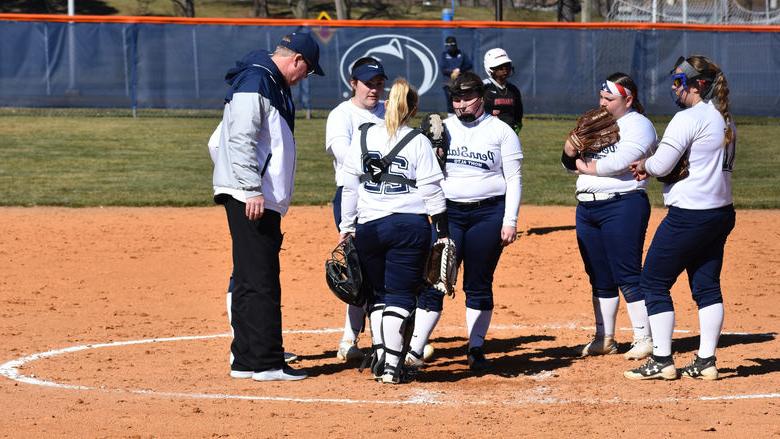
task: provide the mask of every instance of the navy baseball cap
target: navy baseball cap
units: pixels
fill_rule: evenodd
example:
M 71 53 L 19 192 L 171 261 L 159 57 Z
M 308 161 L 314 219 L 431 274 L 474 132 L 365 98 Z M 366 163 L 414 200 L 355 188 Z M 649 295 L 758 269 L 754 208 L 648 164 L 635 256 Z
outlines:
M 283 37 L 279 44 L 280 46 L 285 47 L 303 56 L 303 57 L 312 69 L 311 73 L 321 76 L 326 76 L 319 64 L 319 47 L 312 37 L 309 33 L 295 32 L 296 33 L 289 34 Z
M 369 62 L 358 66 L 353 68 L 351 74 L 352 78 L 356 79 L 364 83 L 369 81 L 375 77 L 380 76 L 384 78 L 384 79 L 388 79 L 383 68 L 382 64 L 379 62 Z

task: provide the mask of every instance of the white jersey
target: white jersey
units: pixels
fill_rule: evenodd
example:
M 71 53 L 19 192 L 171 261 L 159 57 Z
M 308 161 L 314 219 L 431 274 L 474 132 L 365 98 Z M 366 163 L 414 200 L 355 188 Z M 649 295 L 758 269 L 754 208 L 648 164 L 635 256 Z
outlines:
M 470 123 L 463 123 L 454 115 L 444 121 L 449 137 L 450 142 L 446 165 L 447 177 L 442 183 L 442 188 L 447 199 L 459 202 L 472 202 L 505 194 L 507 187 L 502 171 L 503 160 L 523 158 L 520 141 L 516 133 L 506 124 L 496 117 L 484 113 L 477 121 Z
M 639 189 L 644 190 L 648 184 L 647 180 L 637 182 L 629 168 L 629 164 L 648 156 L 656 146 L 657 136 L 654 126 L 648 118 L 632 109 L 617 120 L 620 131 L 620 140 L 615 144 L 606 147 L 597 153 L 586 153 L 585 157 L 595 161 L 597 175 L 588 175 L 582 174 L 577 178 L 576 189 L 577 193 L 583 192 L 600 193 L 618 193 L 627 192 Z
M 486 113 L 472 123 L 461 122 L 456 116 L 449 117 L 444 122 L 449 138 L 449 147 L 446 166 L 446 178 L 441 185 L 447 199 L 458 202 L 473 202 L 497 196 L 506 195 L 506 204 L 503 225 L 515 226 L 521 197 L 522 184 L 520 166 L 523 157 L 521 143 L 516 133 L 505 123 L 498 118 Z
M 394 158 L 387 172 L 416 181 L 415 187 L 409 185 L 383 182 L 375 183 L 368 181 L 360 184 L 358 190 L 357 213 L 357 223 L 362 224 L 397 213 L 428 214 L 420 187 L 426 185 L 437 184 L 443 176 L 430 142 L 425 135 L 420 134 L 413 138 Z M 389 139 L 384 123 L 370 127 L 367 136 L 367 145 L 368 153 L 376 158 L 384 157 L 412 129 L 404 126 L 398 131 L 397 138 Z M 343 165 L 343 171 L 351 176 L 358 177 L 364 174 L 360 142 L 360 132 L 356 131 Z M 341 230 L 349 230 L 351 225 L 346 215 L 342 219 Z
M 336 186 L 343 186 L 343 172 L 342 167 L 353 136 L 359 133 L 358 126 L 369 122 L 378 124 L 383 122 L 385 111 L 384 103 L 380 102 L 371 110 L 359 108 L 350 99 L 341 103 L 329 113 L 326 126 L 326 151 L 333 156 L 333 163 L 335 174 Z
M 689 153 L 689 176 L 675 183 L 664 185 L 663 193 L 665 205 L 697 210 L 719 208 L 733 203 L 731 177 L 733 168 L 735 149 L 735 139 L 728 147 L 724 147 L 726 125 L 723 117 L 711 101 L 703 101 L 691 107 L 677 113 L 670 122 L 659 145 L 659 153 L 648 159 L 645 166 L 650 175 L 666 175 L 675 165 L 679 156 Z M 674 148 L 675 155 L 659 154 L 662 149 Z

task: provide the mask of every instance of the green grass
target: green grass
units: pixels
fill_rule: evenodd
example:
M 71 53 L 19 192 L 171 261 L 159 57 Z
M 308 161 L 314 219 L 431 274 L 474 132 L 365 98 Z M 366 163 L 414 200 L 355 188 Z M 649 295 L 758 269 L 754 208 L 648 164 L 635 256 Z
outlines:
M 171 111 L 144 110 L 134 119 L 127 110 L 24 110 L 0 109 L 0 205 L 111 206 L 202 206 L 211 204 L 211 164 L 205 143 L 222 116 L 219 112 Z M 523 167 L 523 203 L 573 205 L 575 177 L 564 172 L 559 162 L 562 140 L 573 125 L 572 117 L 527 116 L 521 136 L 525 155 Z M 780 138 L 780 120 L 768 118 L 737 118 L 739 139 L 734 177 L 735 202 L 738 208 L 780 208 L 780 199 L 775 192 L 780 185 L 780 176 L 774 171 L 780 167 L 780 160 L 774 150 L 774 140 Z M 311 120 L 300 119 L 295 123 L 299 150 L 294 203 L 322 205 L 330 201 L 334 187 L 331 160 L 324 150 L 325 111 L 315 111 Z M 662 204 L 659 182 L 650 184 L 651 200 L 657 205 Z M 661 134 L 669 118 L 656 120 L 656 129 Z

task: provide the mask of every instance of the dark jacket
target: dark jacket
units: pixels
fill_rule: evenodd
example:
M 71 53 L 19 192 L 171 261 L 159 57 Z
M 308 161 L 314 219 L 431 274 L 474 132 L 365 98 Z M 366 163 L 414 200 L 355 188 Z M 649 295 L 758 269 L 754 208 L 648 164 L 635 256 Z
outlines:
M 521 94 L 518 88 L 511 83 L 507 82 L 506 87 L 502 89 L 489 79 L 484 81 L 486 89 L 484 99 L 486 112 L 495 116 L 512 127 L 515 132 L 519 132 L 522 127 L 523 109 Z

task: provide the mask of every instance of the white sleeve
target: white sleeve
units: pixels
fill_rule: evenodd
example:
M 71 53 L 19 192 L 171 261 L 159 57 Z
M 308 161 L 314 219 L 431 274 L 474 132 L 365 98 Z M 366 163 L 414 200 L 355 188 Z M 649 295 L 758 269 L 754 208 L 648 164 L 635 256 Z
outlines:
M 506 182 L 505 209 L 502 225 L 506 226 L 516 227 L 519 208 L 520 208 L 522 191 L 522 157 L 503 161 L 502 171 Z
M 351 121 L 340 111 L 334 110 L 329 113 L 326 125 L 326 143 L 325 150 L 333 156 L 338 164 L 342 164 L 345 160 L 345 156 L 349 148 L 352 136 L 352 126 Z
M 672 171 L 677 163 L 689 146 L 694 136 L 697 123 L 685 114 L 681 112 L 675 115 L 667 127 L 661 140 L 657 150 L 652 157 L 648 158 L 645 163 L 645 168 L 649 176 L 665 176 Z
M 214 131 L 211 135 L 208 141 L 208 146 L 209 152 L 212 162 L 212 163 L 216 163 L 217 157 L 217 152 L 219 145 L 221 135 L 222 123 L 220 120 L 220 122 Z
M 635 142 L 627 140 L 625 141 L 622 140 L 618 142 L 616 151 L 601 159 L 595 161 L 596 165 L 596 176 L 611 176 L 625 173 L 629 169 L 629 164 L 644 157 L 651 145 L 645 146 Z
M 523 157 L 522 148 L 520 140 L 517 134 L 509 126 L 502 122 L 503 128 L 504 128 L 501 132 L 501 152 L 502 160 L 507 161 L 505 160 L 522 159 Z
M 227 141 L 227 155 L 233 174 L 238 183 L 238 188 L 244 191 L 247 198 L 253 196 L 262 195 L 261 187 L 262 179 L 260 167 L 257 156 L 257 142 L 264 123 L 267 123 L 266 116 L 270 107 L 270 101 L 257 93 L 235 93 L 228 107 L 230 115 L 229 137 Z M 269 127 L 270 132 L 277 127 Z
M 438 180 L 431 184 L 425 184 L 417 188 L 422 198 L 429 216 L 432 216 L 444 212 L 446 209 L 446 200 Z
M 647 174 L 651 176 L 658 176 L 663 177 L 670 173 L 682 156 L 683 152 L 676 149 L 662 140 L 662 141 L 654 155 L 646 160 L 645 167 Z
M 360 184 L 358 176 L 349 173 L 345 175 L 344 184 L 342 191 L 341 210 L 341 222 L 339 226 L 341 233 L 354 233 L 357 215 L 358 189 Z
M 415 178 L 418 188 L 432 183 L 437 183 L 444 178 L 441 168 L 437 160 L 431 144 L 429 140 L 426 136 L 420 134 L 415 137 L 415 146 L 417 149 L 417 158 L 415 168 Z

